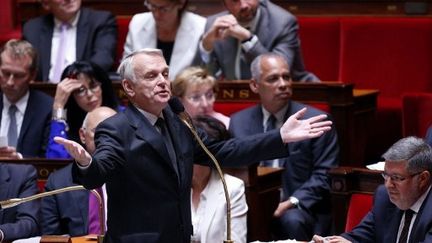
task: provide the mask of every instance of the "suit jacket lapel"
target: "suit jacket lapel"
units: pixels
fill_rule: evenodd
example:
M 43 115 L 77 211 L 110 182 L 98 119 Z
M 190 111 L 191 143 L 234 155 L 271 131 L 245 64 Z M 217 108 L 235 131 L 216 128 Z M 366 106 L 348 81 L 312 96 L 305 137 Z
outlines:
M 388 227 L 384 236 L 383 242 L 396 242 L 397 238 L 397 235 L 400 223 L 401 218 L 404 212 L 396 207 L 390 207 L 392 208 L 387 208 L 386 218 L 385 222 L 388 222 Z
M 180 131 L 180 127 L 179 129 L 180 123 L 176 122 L 178 118 L 176 116 L 173 112 L 169 112 L 165 109 L 163 114 L 166 119 L 165 119 L 167 127 L 169 130 L 174 149 L 175 150 L 176 160 L 178 171 L 176 171 L 179 179 L 179 181 L 183 186 L 183 179 L 183 175 L 185 175 L 185 170 L 184 172 L 185 167 L 180 165 L 180 164 L 182 160 L 178 158 L 181 150 L 179 146 L 182 142 L 180 136 L 178 136 L 178 131 Z
M 262 106 L 260 105 L 256 105 L 253 109 L 251 113 L 251 118 L 249 121 L 249 125 L 247 129 L 249 130 L 248 134 L 253 134 L 260 133 L 264 132 L 263 121 L 263 117 Z
M 202 229 L 206 230 L 202 232 L 204 241 L 207 241 L 208 236 L 207 235 L 211 228 L 211 224 L 216 214 L 217 208 L 220 204 L 222 199 L 223 203 L 226 200 L 223 196 L 224 191 L 221 185 L 222 185 L 218 177 L 213 170 L 206 189 L 205 188 L 206 192 L 211 192 L 206 194 L 207 197 L 206 202 L 206 208 L 204 217 L 201 219 L 203 220 L 202 225 Z
M 432 222 L 431 217 L 429 212 L 432 210 L 432 200 L 429 199 L 431 192 L 431 190 L 430 190 L 423 203 L 418 213 L 411 230 L 409 242 L 416 243 L 414 242 L 419 242 L 421 241 L 432 226 Z
M 19 151 L 22 150 L 23 142 L 23 137 L 26 135 L 27 131 L 30 127 L 32 120 L 33 122 L 33 117 L 37 115 L 37 108 L 35 107 L 36 103 L 34 100 L 34 93 L 30 91 L 29 92 L 29 98 L 27 104 L 26 110 L 24 111 L 24 115 L 17 143 L 17 148 Z
M 76 60 L 80 60 L 85 59 L 84 54 L 84 50 L 89 34 L 88 20 L 89 18 L 87 9 L 83 8 L 82 9 L 79 18 L 77 26 L 76 48 Z
M 47 81 L 48 79 L 51 62 L 51 54 L 52 40 L 54 28 L 54 16 L 50 15 L 45 19 L 43 20 L 47 23 L 45 23 L 42 28 L 42 32 L 39 37 L 41 39 L 39 40 L 40 46 L 40 50 L 47 50 L 39 52 L 40 58 L 39 57 L 41 67 L 42 79 L 44 80 L 38 80 L 41 81 Z
M 148 142 L 149 146 L 153 147 L 156 152 L 168 163 L 171 168 L 173 168 L 165 143 L 162 137 L 155 127 L 151 125 L 149 121 L 131 104 L 125 111 L 125 115 L 127 116 L 130 123 L 136 129 L 136 133 L 138 137 Z

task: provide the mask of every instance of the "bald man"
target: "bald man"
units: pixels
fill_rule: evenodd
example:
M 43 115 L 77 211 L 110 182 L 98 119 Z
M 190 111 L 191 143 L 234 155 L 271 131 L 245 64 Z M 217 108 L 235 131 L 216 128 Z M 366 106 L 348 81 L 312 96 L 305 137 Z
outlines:
M 84 202 L 89 202 L 89 191 L 81 190 L 83 191 L 74 191 L 43 198 L 41 207 L 42 213 L 42 235 L 53 234 L 57 235 L 68 234 L 72 236 L 79 236 L 89 234 L 88 218 L 89 204 Z M 94 137 L 94 132 L 98 124 L 108 118 L 114 115 L 116 111 L 107 107 L 99 107 L 88 113 L 84 120 L 79 132 L 81 142 L 84 144 L 88 152 L 92 154 L 95 150 Z M 49 177 L 44 190 L 49 191 L 75 185 L 72 181 L 71 171 L 72 163 L 64 168 L 52 173 Z

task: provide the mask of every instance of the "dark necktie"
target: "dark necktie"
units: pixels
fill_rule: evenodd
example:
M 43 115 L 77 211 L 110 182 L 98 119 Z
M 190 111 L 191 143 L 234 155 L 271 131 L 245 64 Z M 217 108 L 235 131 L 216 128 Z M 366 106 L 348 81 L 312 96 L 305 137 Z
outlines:
M 271 114 L 268 118 L 265 124 L 265 132 L 267 132 L 275 129 L 276 127 L 276 120 L 275 116 Z M 268 167 L 273 167 L 273 166 L 276 160 L 278 163 L 278 159 L 274 159 L 272 160 L 266 160 L 261 162 L 261 166 Z
M 100 234 L 101 230 L 100 220 L 99 209 L 100 205 L 99 201 L 95 195 L 91 192 L 89 192 L 89 201 L 88 222 L 88 234 Z M 98 192 L 102 199 L 102 203 L 104 201 L 103 199 L 103 195 L 102 188 L 96 188 L 95 190 Z
M 408 241 L 408 237 L 409 229 L 414 212 L 410 209 L 409 209 L 405 211 L 405 217 L 403 226 L 399 239 L 398 243 L 407 243 Z
M 175 152 L 171 138 L 171 137 L 165 123 L 164 119 L 159 117 L 156 122 L 155 124 L 159 129 L 161 134 L 162 134 L 170 159 L 174 167 L 176 172 L 178 172 L 178 168 L 176 158 Z
M 17 108 L 15 105 L 11 105 L 9 108 L 8 113 L 10 120 L 10 122 L 8 132 L 8 146 L 16 147 L 17 143 L 17 129 L 16 114 Z

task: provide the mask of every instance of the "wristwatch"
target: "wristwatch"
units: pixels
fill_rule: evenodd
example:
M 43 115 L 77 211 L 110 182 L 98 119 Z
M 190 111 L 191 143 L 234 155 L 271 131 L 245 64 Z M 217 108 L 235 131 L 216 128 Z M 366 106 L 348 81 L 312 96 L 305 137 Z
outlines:
M 292 197 L 288 197 L 290 198 L 288 199 L 291 204 L 295 207 L 298 207 L 299 205 L 299 201 L 296 197 L 290 196 Z

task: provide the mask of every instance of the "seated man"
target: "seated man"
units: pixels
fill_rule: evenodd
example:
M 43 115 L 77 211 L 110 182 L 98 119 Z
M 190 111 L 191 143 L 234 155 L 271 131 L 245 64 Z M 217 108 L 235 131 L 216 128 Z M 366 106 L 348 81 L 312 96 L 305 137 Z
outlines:
M 89 223 L 89 203 L 84 203 L 89 201 L 89 192 L 85 190 L 64 193 L 42 198 L 42 234 L 67 234 L 71 236 L 77 236 L 86 235 L 92 233 L 98 234 L 101 226 L 93 227 Z M 113 109 L 106 107 L 100 107 L 88 113 L 79 132 L 81 141 L 86 147 L 89 153 L 93 153 L 95 149 L 94 140 L 94 131 L 99 123 L 116 113 Z M 72 181 L 72 164 L 53 173 L 49 177 L 45 187 L 45 191 L 49 191 L 75 185 Z
M 106 71 L 110 70 L 114 62 L 117 33 L 117 23 L 115 18 L 111 13 L 104 11 L 98 11 L 85 8 L 81 8 L 81 0 L 68 1 L 48 0 L 41 0 L 43 8 L 51 14 L 41 16 L 30 20 L 23 26 L 23 38 L 29 41 L 40 53 L 39 59 L 40 67 L 36 77 L 36 81 L 49 81 L 55 83 L 60 81 L 61 74 L 64 68 L 76 61 L 86 60 L 95 63 L 101 67 Z
M 414 137 L 408 137 L 400 140 L 390 147 L 382 157 L 386 160 L 383 175 L 385 181 L 383 186 L 378 187 L 375 194 L 374 203 L 372 209 L 352 231 L 344 233 L 340 236 L 321 237 L 317 235 L 312 238 L 316 242 L 330 242 L 334 243 L 339 242 L 372 242 L 381 243 L 396 242 L 400 243 L 413 242 L 432 242 L 431 232 L 432 222 L 432 218 L 430 213 L 432 209 L 432 198 L 430 197 L 432 165 L 432 148 L 421 139 Z
M 274 213 L 276 218 L 274 230 L 277 239 L 288 239 L 306 240 L 311 238 L 315 232 L 329 232 L 331 225 L 330 198 L 330 187 L 327 172 L 338 165 L 339 150 L 336 132 L 334 127 L 321 137 L 288 144 L 289 156 L 285 158 L 262 162 L 266 166 L 283 167 L 285 170 L 282 178 L 283 192 L 280 204 Z M 242 137 L 279 128 L 290 116 L 303 108 L 307 107 L 306 118 L 324 113 L 318 110 L 291 100 L 292 90 L 291 86 L 292 82 L 289 66 L 282 56 L 272 53 L 259 55 L 252 63 L 251 67 L 252 79 L 250 86 L 252 92 L 259 94 L 261 103 L 253 107 L 243 110 L 232 115 L 229 129 L 234 137 Z
M 0 158 L 7 158 L 38 157 L 44 157 L 49 134 L 49 128 L 51 120 L 51 108 L 53 104 L 53 98 L 39 91 L 29 89 L 30 82 L 33 82 L 37 71 L 37 54 L 35 49 L 26 41 L 12 39 L 6 43 L 4 47 L 0 50 L 0 86 L 1 90 L 0 95 L 0 138 L 7 140 L 7 144 L 0 144 Z
M 284 57 L 289 65 L 291 75 L 294 81 L 320 81 L 315 75 L 305 70 L 303 61 L 298 33 L 299 26 L 295 17 L 290 13 L 267 0 L 223 0 L 224 5 L 228 11 L 225 11 L 212 16 L 208 17 L 205 32 L 199 45 L 199 54 L 196 61 L 199 60 L 199 63 L 205 63 L 217 78 L 224 78 L 228 80 L 239 79 L 251 79 L 250 67 L 251 63 L 258 55 L 269 52 L 277 53 Z
M 0 211 L 0 242 L 8 241 L 35 236 L 39 234 L 39 226 L 38 221 L 40 204 L 38 200 L 34 200 L 29 202 L 23 203 L 15 207 L 4 209 Z M 36 194 L 38 191 L 36 179 L 36 170 L 32 165 L 10 164 L 0 163 L 0 201 L 1 201 L 13 198 L 21 198 L 30 196 Z

